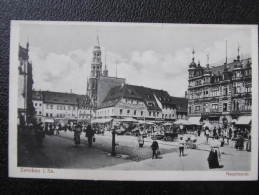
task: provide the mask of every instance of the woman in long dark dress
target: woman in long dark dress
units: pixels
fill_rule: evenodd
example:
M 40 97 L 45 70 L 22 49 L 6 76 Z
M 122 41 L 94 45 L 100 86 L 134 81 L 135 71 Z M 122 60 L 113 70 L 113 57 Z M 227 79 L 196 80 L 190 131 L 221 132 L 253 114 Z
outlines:
M 218 153 L 217 149 L 213 148 L 212 148 L 209 154 L 208 160 L 209 168 L 211 169 L 216 168 L 220 168 L 219 162 L 218 159 Z

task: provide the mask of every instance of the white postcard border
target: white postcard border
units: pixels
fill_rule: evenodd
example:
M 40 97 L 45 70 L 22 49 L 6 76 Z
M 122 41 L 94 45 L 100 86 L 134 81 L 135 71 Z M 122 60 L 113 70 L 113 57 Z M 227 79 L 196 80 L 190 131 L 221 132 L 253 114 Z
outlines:
M 256 25 L 206 25 L 206 27 L 213 27 L 218 26 L 228 28 L 242 28 L 245 26 L 251 28 L 252 34 L 252 104 L 253 107 L 252 112 L 252 129 L 254 130 L 252 133 L 252 140 L 251 171 L 158 171 L 154 170 L 150 171 L 142 171 L 94 170 L 72 169 L 58 169 L 32 168 L 30 172 L 23 171 L 29 168 L 17 167 L 17 109 L 18 77 L 17 60 L 19 37 L 19 24 L 39 24 L 68 25 L 169 25 L 180 26 L 187 25 L 190 27 L 202 27 L 206 24 L 172 24 L 162 23 L 158 24 L 150 23 L 121 23 L 87 22 L 74 22 L 44 21 L 11 21 L 10 52 L 10 63 L 9 86 L 9 146 L 8 150 L 9 160 L 9 177 L 26 178 L 65 179 L 94 180 L 113 180 L 154 181 L 213 181 L 222 180 L 226 181 L 231 180 L 258 180 L 258 26 Z

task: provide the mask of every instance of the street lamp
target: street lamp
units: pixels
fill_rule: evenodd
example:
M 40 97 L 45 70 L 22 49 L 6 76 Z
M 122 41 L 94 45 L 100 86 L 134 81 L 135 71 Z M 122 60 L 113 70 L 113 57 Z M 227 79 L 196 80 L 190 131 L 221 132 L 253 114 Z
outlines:
M 113 128 L 112 131 L 112 149 L 111 156 L 116 156 L 115 147 L 116 147 L 115 140 L 115 128 Z
M 114 123 L 114 119 L 113 118 L 111 122 L 112 128 L 112 149 L 111 156 L 116 156 L 116 150 L 115 152 L 116 145 L 115 140 L 116 128 L 115 130 L 116 127 Z

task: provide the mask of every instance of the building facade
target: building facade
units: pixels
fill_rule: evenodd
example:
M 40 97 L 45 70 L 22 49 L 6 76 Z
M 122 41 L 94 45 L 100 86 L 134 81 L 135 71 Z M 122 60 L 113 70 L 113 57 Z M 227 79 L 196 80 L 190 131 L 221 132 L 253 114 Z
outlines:
M 251 122 L 251 115 L 252 95 L 251 91 L 252 83 L 251 58 L 245 59 L 240 59 L 239 50 L 238 51 L 238 56 L 233 62 L 227 63 L 227 61 L 222 65 L 210 67 L 208 63 L 205 68 L 201 66 L 200 63 L 196 64 L 193 56 L 191 63 L 188 70 L 189 74 L 188 96 L 188 116 L 191 118 L 195 118 L 201 122 L 207 121 L 213 124 L 221 126 L 228 126 L 234 119 L 238 125 L 249 125 Z
M 172 102 L 172 98 L 166 91 L 153 89 L 141 86 L 123 84 L 123 85 L 115 87 L 111 89 L 102 103 L 100 107 L 96 110 L 96 118 L 100 119 L 105 118 L 128 118 L 128 117 L 140 120 L 163 121 L 175 121 L 177 118 L 177 106 L 179 102 L 175 101 L 175 98 Z M 184 107 L 187 108 L 187 100 Z
M 32 102 L 32 93 L 33 81 L 32 68 L 32 64 L 29 59 L 29 43 L 27 43 L 25 48 L 19 45 L 18 62 L 18 118 L 19 124 L 22 123 L 26 124 L 31 123 L 33 122 L 34 118 L 34 108 Z
M 35 114 L 38 122 L 48 123 L 65 124 L 69 123 L 69 121 L 76 121 L 89 122 L 90 118 L 92 117 L 90 107 L 89 109 L 90 99 L 85 95 L 80 95 L 72 93 L 66 93 L 46 91 L 33 91 L 33 105 L 35 109 Z

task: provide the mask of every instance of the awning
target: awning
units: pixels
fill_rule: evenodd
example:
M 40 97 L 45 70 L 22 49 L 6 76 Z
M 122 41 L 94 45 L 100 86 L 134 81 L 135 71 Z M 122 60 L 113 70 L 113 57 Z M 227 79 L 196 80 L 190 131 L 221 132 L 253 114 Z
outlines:
M 43 121 L 46 123 L 54 123 L 54 119 L 50 118 L 47 118 Z
M 174 124 L 167 122 L 163 124 L 165 126 L 169 126 Z
M 237 125 L 249 125 L 250 124 L 252 120 L 251 121 L 251 116 L 239 116 L 237 121 L 236 124 Z
M 111 118 L 103 118 L 99 119 L 94 119 L 90 122 L 93 123 L 106 123 L 111 121 L 113 119 Z
M 137 122 L 139 121 L 133 118 L 129 117 L 128 118 L 120 119 L 118 120 L 121 122 Z
M 189 124 L 192 125 L 200 125 L 200 117 L 190 117 L 188 120 Z
M 190 124 L 189 121 L 182 119 L 179 119 L 173 123 L 176 124 L 189 125 Z
M 154 123 L 150 121 L 138 120 L 138 123 L 141 124 L 147 124 L 151 125 L 154 124 Z

